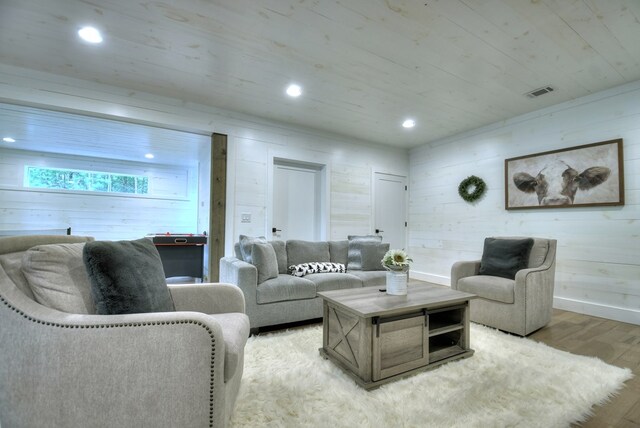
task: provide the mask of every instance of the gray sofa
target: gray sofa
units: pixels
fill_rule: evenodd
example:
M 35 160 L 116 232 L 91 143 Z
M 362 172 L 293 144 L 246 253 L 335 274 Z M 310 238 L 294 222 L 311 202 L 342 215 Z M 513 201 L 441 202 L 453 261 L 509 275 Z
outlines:
M 24 273 L 26 254 L 30 248 L 47 244 L 71 245 L 91 241 L 89 237 L 63 236 L 22 236 L 0 238 L 0 426 L 9 428 L 38 427 L 223 427 L 227 425 L 236 400 L 243 371 L 244 348 L 249 332 L 249 323 L 244 311 L 244 298 L 236 286 L 225 284 L 168 286 L 177 312 L 147 313 L 120 315 L 99 315 L 61 312 L 37 302 L 29 279 Z M 79 278 L 69 271 L 69 282 Z M 58 262 L 62 275 L 66 266 Z
M 322 301 L 316 292 L 370 286 L 383 286 L 386 282 L 386 272 L 379 263 L 389 246 L 385 244 L 363 247 L 360 255 L 350 252 L 348 240 L 314 242 L 295 240 L 273 241 L 268 244 L 273 247 L 276 259 L 270 259 L 270 264 L 275 266 L 276 276 L 265 280 L 262 271 L 270 269 L 262 264 L 262 260 L 245 261 L 239 243 L 235 247 L 236 257 L 225 257 L 220 260 L 220 281 L 237 285 L 245 296 L 246 312 L 249 317 L 252 332 L 261 327 L 313 319 L 322 318 Z M 288 267 L 309 262 L 323 262 L 340 263 L 346 265 L 346 273 L 314 273 L 299 277 L 288 274 Z

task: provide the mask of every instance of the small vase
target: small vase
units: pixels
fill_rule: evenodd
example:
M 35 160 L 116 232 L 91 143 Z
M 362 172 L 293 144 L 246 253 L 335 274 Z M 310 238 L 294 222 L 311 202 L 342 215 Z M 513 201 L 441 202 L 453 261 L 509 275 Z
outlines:
M 402 271 L 390 270 L 386 274 L 386 293 L 390 295 L 407 295 L 407 289 L 408 271 L 400 270 Z

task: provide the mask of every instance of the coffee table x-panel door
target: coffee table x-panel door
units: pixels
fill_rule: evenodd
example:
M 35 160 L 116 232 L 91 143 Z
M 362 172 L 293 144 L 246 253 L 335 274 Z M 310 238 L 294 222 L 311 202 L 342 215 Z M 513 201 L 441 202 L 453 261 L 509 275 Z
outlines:
M 442 361 L 454 356 L 465 353 L 469 350 L 469 334 L 465 324 L 467 313 L 467 305 L 460 305 L 389 317 L 374 317 L 372 321 L 373 325 L 372 340 L 372 381 L 377 381 Z

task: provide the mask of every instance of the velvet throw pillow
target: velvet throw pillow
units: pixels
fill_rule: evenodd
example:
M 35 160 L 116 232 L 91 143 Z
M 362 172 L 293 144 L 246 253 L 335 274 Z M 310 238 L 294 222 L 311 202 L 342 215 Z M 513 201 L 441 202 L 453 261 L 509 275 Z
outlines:
M 252 263 L 252 248 L 253 244 L 258 243 L 266 244 L 268 242 L 264 236 L 256 237 L 252 237 L 244 235 L 240 235 L 239 238 L 240 249 L 242 256 L 243 261 L 248 263 Z
M 362 248 L 366 245 L 375 245 L 380 244 L 382 240 L 381 236 L 374 235 L 358 236 L 350 235 L 348 238 L 348 257 L 347 270 L 363 270 Z
M 139 240 L 127 241 L 95 241 L 86 243 L 83 252 L 83 258 L 91 284 L 91 292 L 95 305 L 97 314 L 122 314 L 176 311 L 166 282 L 160 255 L 151 240 L 144 238 Z
M 486 238 L 484 244 L 484 248 L 479 271 L 479 275 L 483 275 L 496 276 L 510 279 L 514 279 L 517 272 L 522 269 L 527 268 L 530 252 L 533 245 L 533 239 L 529 238 L 523 239 L 512 239 Z

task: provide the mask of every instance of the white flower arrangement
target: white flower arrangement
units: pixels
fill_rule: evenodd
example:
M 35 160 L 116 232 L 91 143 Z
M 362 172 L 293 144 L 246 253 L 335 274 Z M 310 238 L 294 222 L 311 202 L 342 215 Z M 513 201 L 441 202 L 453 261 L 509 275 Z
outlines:
M 404 250 L 396 249 L 392 249 L 387 251 L 381 261 L 382 266 L 386 269 L 392 271 L 408 271 L 410 263 L 413 261 Z

